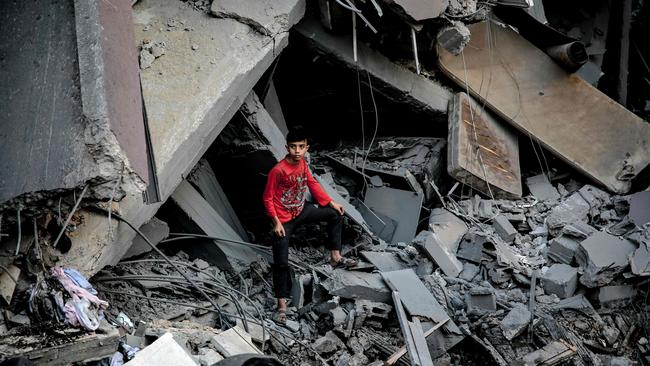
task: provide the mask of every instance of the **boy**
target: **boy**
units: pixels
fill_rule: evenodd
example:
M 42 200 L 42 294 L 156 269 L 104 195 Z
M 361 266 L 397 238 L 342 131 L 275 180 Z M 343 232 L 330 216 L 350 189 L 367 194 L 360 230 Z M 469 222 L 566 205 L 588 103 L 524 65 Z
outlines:
M 307 136 L 301 127 L 296 127 L 288 133 L 286 139 L 287 143 L 286 148 L 288 153 L 285 158 L 275 165 L 269 173 L 263 197 L 264 204 L 268 215 L 273 220 L 273 233 L 278 237 L 273 246 L 273 256 L 274 260 L 273 275 L 274 290 L 277 300 L 277 320 L 281 322 L 286 321 L 286 298 L 290 297 L 292 283 L 288 263 L 288 247 L 291 234 L 302 223 L 327 221 L 328 247 L 330 251 L 330 264 L 334 267 L 350 267 L 356 265 L 356 261 L 340 256 L 343 207 L 338 203 L 332 200 L 317 181 L 313 177 L 304 159 L 309 147 Z M 318 205 L 311 204 L 305 202 L 305 196 L 308 188 Z

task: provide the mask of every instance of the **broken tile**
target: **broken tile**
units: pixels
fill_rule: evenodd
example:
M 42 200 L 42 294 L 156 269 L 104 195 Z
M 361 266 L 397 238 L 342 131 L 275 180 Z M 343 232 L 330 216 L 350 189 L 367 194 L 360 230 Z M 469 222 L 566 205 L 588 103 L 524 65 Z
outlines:
M 451 253 L 447 248 L 439 242 L 437 236 L 430 231 L 421 231 L 414 240 L 414 243 L 433 261 L 440 267 L 445 274 L 451 277 L 457 277 L 463 269 L 463 264 L 456 258 L 455 254 Z
M 541 284 L 544 289 L 546 294 L 555 294 L 561 299 L 573 296 L 577 286 L 578 276 L 578 269 L 565 264 L 553 264 L 549 269 L 540 276 Z
M 501 322 L 500 326 L 503 332 L 504 336 L 507 340 L 511 340 L 523 332 L 527 327 L 530 322 L 531 318 L 531 313 L 525 305 L 519 303 L 515 303 L 510 311 L 504 318 Z
M 629 256 L 636 250 L 636 246 L 628 240 L 619 238 L 604 232 L 597 232 L 581 242 L 575 256 L 577 262 L 582 269 L 583 273 L 580 279 L 580 283 L 591 288 L 606 285 L 617 275 L 623 271 L 629 264 Z

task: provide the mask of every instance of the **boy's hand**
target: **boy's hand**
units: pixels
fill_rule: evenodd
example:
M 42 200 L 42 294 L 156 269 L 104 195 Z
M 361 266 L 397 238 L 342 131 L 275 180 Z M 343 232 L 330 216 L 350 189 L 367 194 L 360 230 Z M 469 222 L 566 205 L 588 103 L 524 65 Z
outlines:
M 273 233 L 279 237 L 284 237 L 285 235 L 285 231 L 283 226 L 281 222 L 279 220 L 275 222 L 273 230 Z
M 345 211 L 342 205 L 341 205 L 334 201 L 330 201 L 329 206 L 336 210 L 340 215 L 343 215 Z

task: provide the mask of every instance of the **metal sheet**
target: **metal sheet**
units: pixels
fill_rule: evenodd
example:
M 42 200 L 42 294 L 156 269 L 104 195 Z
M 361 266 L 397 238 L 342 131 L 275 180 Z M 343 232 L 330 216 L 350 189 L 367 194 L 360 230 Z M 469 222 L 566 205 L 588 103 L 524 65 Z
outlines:
M 467 83 L 470 93 L 486 104 L 490 109 L 526 134 L 538 141 L 549 150 L 591 178 L 615 192 L 624 193 L 630 189 L 630 180 L 650 163 L 650 125 L 575 75 L 568 74 L 544 53 L 511 29 L 501 27 L 490 21 L 470 25 L 472 37 L 462 56 L 457 57 L 439 48 L 439 64 L 444 73 L 463 86 Z

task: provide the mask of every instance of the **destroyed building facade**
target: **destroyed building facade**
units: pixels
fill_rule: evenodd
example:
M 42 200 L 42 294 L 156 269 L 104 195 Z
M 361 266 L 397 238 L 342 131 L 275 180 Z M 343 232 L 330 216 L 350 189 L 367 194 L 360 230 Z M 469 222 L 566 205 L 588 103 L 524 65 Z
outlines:
M 0 364 L 17 358 L 38 365 L 240 365 L 250 362 L 266 365 L 649 365 L 650 359 L 646 298 L 650 289 L 650 123 L 650 46 L 645 42 L 650 6 L 643 0 L 577 2 L 561 6 L 553 0 L 126 0 L 106 1 L 57 0 L 40 5 L 10 1 L 0 4 L 0 246 Z M 360 260 L 354 269 L 334 269 L 322 259 L 324 230 L 318 224 L 302 228 L 292 237 L 290 253 L 293 283 L 287 322 L 274 321 L 272 237 L 261 199 L 268 171 L 285 156 L 286 131 L 300 124 L 311 134 L 309 168 L 328 194 L 344 206 L 344 254 Z

